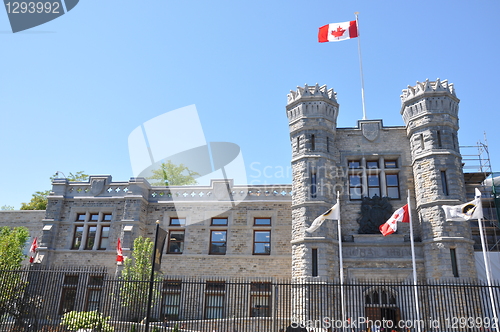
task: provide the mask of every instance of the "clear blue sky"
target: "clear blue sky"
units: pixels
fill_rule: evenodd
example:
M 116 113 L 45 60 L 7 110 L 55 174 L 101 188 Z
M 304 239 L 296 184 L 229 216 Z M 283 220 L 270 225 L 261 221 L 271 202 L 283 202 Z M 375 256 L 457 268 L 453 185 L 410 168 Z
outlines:
M 132 130 L 146 121 L 171 110 L 193 104 L 197 107 L 207 142 L 234 142 L 241 147 L 250 183 L 291 183 L 291 175 L 280 171 L 290 165 L 290 147 L 285 109 L 287 92 L 299 85 L 320 83 L 335 88 L 340 105 L 339 127 L 353 127 L 362 116 L 357 40 L 321 44 L 317 42 L 317 29 L 324 24 L 354 20 L 354 11 L 359 12 L 367 113 L 369 119 L 383 119 L 385 125 L 404 125 L 400 112 L 400 91 L 417 81 L 447 79 L 454 84 L 460 100 L 460 145 L 475 145 L 487 133 L 493 169 L 500 170 L 499 140 L 495 137 L 499 122 L 497 101 L 499 70 L 500 1 L 437 1 L 416 3 L 409 1 L 336 1 L 256 0 L 252 1 L 82 0 L 72 11 L 51 22 L 24 32 L 12 34 L 5 10 L 0 10 L 0 42 L 2 46 L 0 94 L 0 119 L 1 175 L 0 205 L 13 205 L 16 209 L 36 191 L 50 189 L 49 177 L 59 170 L 66 174 L 82 170 L 89 174 L 111 174 L 116 181 L 127 181 L 132 175 L 126 139 Z M 165 144 L 174 144 L 183 137 L 171 137 L 165 132 Z M 257 175 L 265 166 L 270 177 Z

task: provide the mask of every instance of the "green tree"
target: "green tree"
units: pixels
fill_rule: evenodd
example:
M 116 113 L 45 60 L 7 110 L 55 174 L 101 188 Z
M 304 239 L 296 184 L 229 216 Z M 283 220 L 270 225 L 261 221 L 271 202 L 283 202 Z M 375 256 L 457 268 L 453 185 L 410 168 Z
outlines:
M 22 308 L 25 308 L 24 302 L 26 302 L 22 297 L 27 283 L 21 279 L 21 274 L 16 270 L 20 269 L 22 261 L 25 257 L 23 250 L 29 235 L 28 229 L 24 227 L 16 227 L 12 229 L 6 226 L 0 227 L 0 315 L 0 317 L 4 317 L 7 312 L 15 318 L 17 323 L 23 312 Z
M 134 321 L 140 322 L 146 316 L 147 310 L 147 304 L 149 292 L 150 279 L 152 267 L 152 258 L 154 243 L 149 238 L 139 237 L 134 240 L 132 258 L 125 258 L 124 263 L 124 267 L 121 274 L 121 280 L 124 281 L 120 289 L 121 304 L 129 309 L 129 317 Z M 155 281 L 157 282 L 161 280 L 161 273 L 156 272 Z M 154 298 L 157 298 L 159 293 L 157 286 L 154 289 Z
M 24 247 L 29 236 L 29 230 L 25 227 L 16 227 L 12 229 L 6 226 L 2 226 L 4 227 L 0 227 L 0 270 L 12 270 L 20 268 L 22 260 L 26 257 L 23 252 Z
M 20 209 L 23 210 L 46 210 L 48 200 L 47 197 L 50 193 L 50 189 L 45 191 L 38 191 L 33 194 L 30 202 L 28 203 L 23 202 Z M 70 172 L 69 175 L 66 179 L 70 181 L 87 181 L 89 176 L 82 171 L 79 171 L 74 174 Z M 50 177 L 51 182 L 56 178 L 58 173 L 57 173 Z
M 45 191 L 38 191 L 34 194 L 32 194 L 32 197 L 29 203 L 22 203 L 20 210 L 45 210 L 47 206 L 48 199 L 47 198 L 50 192 L 49 190 Z
M 167 162 L 160 165 L 160 168 L 152 171 L 153 175 L 147 178 L 153 180 L 159 180 L 150 184 L 157 186 L 189 185 L 193 185 L 198 184 L 194 177 L 199 176 L 199 173 L 190 170 L 189 168 L 182 164 L 177 165 L 173 164 L 169 159 Z
M 14 210 L 14 207 L 9 205 L 4 205 L 0 207 L 0 210 L 5 211 L 10 210 Z

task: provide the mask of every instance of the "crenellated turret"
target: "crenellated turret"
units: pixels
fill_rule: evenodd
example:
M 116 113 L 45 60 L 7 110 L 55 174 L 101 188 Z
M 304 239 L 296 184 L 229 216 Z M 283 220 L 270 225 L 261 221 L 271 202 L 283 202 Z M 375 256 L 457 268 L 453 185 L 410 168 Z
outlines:
M 336 240 L 336 231 L 332 223 L 326 224 L 313 235 L 305 232 L 315 218 L 330 208 L 337 198 L 334 190 L 337 180 L 331 172 L 335 163 L 335 147 L 336 125 L 339 107 L 334 90 L 328 89 L 326 85 L 321 86 L 317 85 L 311 86 L 297 87 L 297 91 L 292 91 L 288 94 L 286 111 L 289 122 L 292 156 L 293 188 L 294 194 L 292 198 L 292 216 L 293 220 L 292 239 L 293 262 L 292 275 L 296 280 L 312 277 L 321 277 L 329 279 L 338 277 L 337 251 Z M 315 261 L 314 267 L 310 262 Z
M 422 228 L 422 240 L 424 245 L 426 278 L 445 279 L 456 277 L 475 278 L 474 270 L 469 268 L 474 264 L 472 243 L 468 221 L 447 223 L 441 205 L 445 204 L 449 205 L 458 204 L 465 201 L 465 186 L 462 165 L 462 160 L 459 149 L 457 134 L 459 128 L 458 117 L 458 105 L 460 101 L 457 97 L 453 84 L 438 79 L 434 81 L 417 82 L 415 86 L 404 89 L 401 98 L 402 104 L 401 113 L 406 124 L 407 136 L 410 141 L 415 188 L 416 206 Z M 455 257 L 461 257 L 459 263 Z

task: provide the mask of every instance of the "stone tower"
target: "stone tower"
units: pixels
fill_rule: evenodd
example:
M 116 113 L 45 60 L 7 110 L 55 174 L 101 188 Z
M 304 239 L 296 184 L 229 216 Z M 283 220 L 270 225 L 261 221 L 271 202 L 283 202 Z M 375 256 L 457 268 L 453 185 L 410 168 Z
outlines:
M 293 194 L 292 203 L 292 278 L 296 281 L 304 281 L 312 277 L 319 277 L 323 280 L 332 280 L 339 276 L 337 231 L 335 222 L 325 222 L 322 227 L 311 234 L 304 231 L 313 221 L 317 217 L 329 209 L 336 202 L 334 165 L 334 145 L 336 133 L 336 124 L 339 106 L 336 99 L 336 93 L 325 85 L 321 86 L 311 86 L 297 87 L 297 91 L 291 91 L 288 95 L 288 100 L 286 108 L 289 124 L 292 153 Z
M 401 113 L 406 125 L 407 135 L 410 142 L 415 185 L 416 207 L 422 229 L 422 240 L 424 247 L 425 277 L 429 279 L 474 278 L 475 274 L 473 251 L 469 221 L 456 222 L 446 222 L 441 205 L 455 205 L 466 201 L 462 161 L 459 149 L 457 134 L 459 128 L 458 119 L 458 108 L 459 100 L 456 96 L 453 84 L 438 79 L 434 82 L 426 81 L 404 89 L 401 98 L 402 104 Z

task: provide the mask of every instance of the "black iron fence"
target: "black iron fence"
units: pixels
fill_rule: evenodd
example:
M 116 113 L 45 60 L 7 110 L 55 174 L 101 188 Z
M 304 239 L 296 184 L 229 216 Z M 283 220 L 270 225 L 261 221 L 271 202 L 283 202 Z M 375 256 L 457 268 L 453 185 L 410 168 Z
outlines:
M 259 279 L 191 278 L 169 276 L 162 280 L 154 282 L 149 331 L 209 331 L 243 332 L 250 331 L 290 331 L 292 327 L 298 328 L 292 331 L 345 331 L 353 332 L 432 331 L 499 331 L 500 284 L 496 283 L 491 287 L 476 281 L 425 282 L 415 286 L 410 282 L 348 282 L 343 285 L 319 281 L 304 283 Z M 144 331 L 149 285 L 149 281 L 124 281 L 98 268 L 62 268 L 41 270 L 0 271 L 0 331 L 63 331 L 76 330 L 76 325 L 70 325 L 67 313 L 82 312 L 88 313 L 87 322 L 99 315 L 103 317 L 94 330 L 110 331 Z

